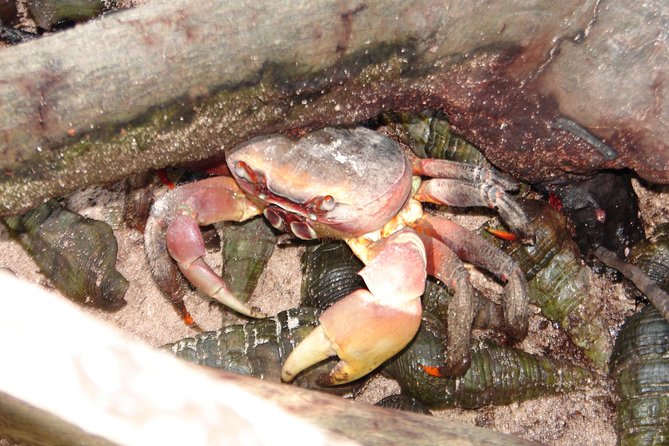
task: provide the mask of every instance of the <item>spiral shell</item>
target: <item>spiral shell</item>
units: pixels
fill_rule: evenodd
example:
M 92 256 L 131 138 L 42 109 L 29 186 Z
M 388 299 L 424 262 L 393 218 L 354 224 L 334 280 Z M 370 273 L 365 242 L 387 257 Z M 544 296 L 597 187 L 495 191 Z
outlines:
M 669 325 L 652 305 L 648 305 L 641 311 L 628 318 L 622 327 L 615 344 L 611 358 L 611 375 L 615 383 L 615 391 L 619 398 L 617 406 L 616 428 L 620 445 L 646 445 L 669 444 Z
M 601 316 L 601 303 L 589 297 L 590 282 L 587 267 L 582 263 L 577 244 L 570 238 L 565 218 L 557 211 L 544 202 L 533 200 L 519 200 L 520 205 L 530 218 L 530 224 L 535 234 L 535 245 L 526 245 L 516 242 L 497 241 L 521 268 L 528 279 L 528 292 L 531 303 L 541 308 L 542 314 L 551 321 L 556 322 L 568 335 L 574 344 L 583 350 L 586 356 L 602 369 L 606 368 L 611 348 L 611 339 L 605 323 Z
M 42 272 L 60 292 L 69 298 L 82 304 L 110 311 L 118 310 L 126 304 L 124 297 L 128 287 L 128 282 L 115 268 L 117 253 L 117 243 L 110 226 L 103 222 L 83 217 L 62 207 L 57 201 L 52 200 L 22 216 L 4 218 L 5 222 L 13 234 L 36 262 Z
M 250 321 L 245 324 L 230 325 L 216 331 L 204 332 L 161 347 L 171 352 L 176 356 L 192 363 L 224 371 L 280 382 L 282 364 L 296 345 L 313 330 L 317 323 L 317 310 L 305 306 L 280 312 L 274 317 Z M 316 384 L 316 379 L 323 373 L 329 372 L 336 360 L 332 359 L 300 375 L 295 382 L 301 387 L 324 390 L 334 393 L 345 393 L 351 391 L 357 384 L 325 388 Z
M 596 378 L 593 373 L 583 368 L 530 354 L 510 347 L 501 346 L 489 341 L 484 341 L 473 347 L 470 368 L 463 377 L 454 379 L 431 376 L 424 371 L 422 365 L 441 364 L 444 360 L 445 330 L 443 324 L 428 313 L 424 313 L 423 322 L 417 335 L 409 346 L 399 355 L 389 361 L 383 372 L 398 381 L 403 392 L 417 399 L 430 408 L 458 407 L 472 409 L 490 405 L 501 405 L 534 398 L 568 392 L 584 387 Z
M 411 148 L 416 155 L 423 158 L 438 158 L 479 165 L 491 168 L 492 166 L 475 146 L 463 138 L 452 133 L 450 125 L 445 114 L 441 111 L 427 110 L 417 114 L 403 112 L 389 113 L 385 115 L 385 121 L 395 129 L 398 137 Z
M 260 276 L 273 252 L 277 239 L 275 233 L 263 218 L 259 217 L 239 223 L 225 223 L 217 227 L 222 246 L 222 276 L 234 295 L 242 302 L 247 302 L 250 298 L 257 285 Z
M 395 394 L 384 397 L 374 405 L 381 407 L 389 408 L 428 415 L 432 414 L 426 406 L 416 399 L 410 396 L 402 394 Z
M 306 249 L 301 262 L 302 266 L 301 305 L 314 307 L 322 311 L 326 309 L 335 302 L 356 290 L 365 287 L 364 280 L 357 274 L 364 266 L 363 262 L 358 259 L 345 242 L 337 240 L 322 242 L 310 244 Z
M 639 312 L 629 317 L 621 328 L 612 351 L 610 366 L 610 373 L 613 379 L 618 400 L 617 407 L 616 428 L 620 445 L 646 445 L 669 444 L 669 324 L 653 305 L 648 305 Z M 669 224 L 658 225 L 651 238 L 634 244 L 631 248 L 628 260 L 637 266 L 657 283 L 664 291 L 669 291 Z

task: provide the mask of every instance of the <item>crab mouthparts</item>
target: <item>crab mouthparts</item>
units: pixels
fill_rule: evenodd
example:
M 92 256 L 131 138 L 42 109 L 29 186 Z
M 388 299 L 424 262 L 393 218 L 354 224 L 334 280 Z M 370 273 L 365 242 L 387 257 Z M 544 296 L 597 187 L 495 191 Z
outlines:
M 248 193 L 269 204 L 263 213 L 266 218 L 273 227 L 284 232 L 289 232 L 302 239 L 308 240 L 317 239 L 317 235 L 308 220 L 323 222 L 326 218 L 327 213 L 335 209 L 337 203 L 332 195 L 318 196 L 303 202 L 298 202 L 274 192 L 270 189 L 265 175 L 261 172 L 253 169 L 243 161 L 237 161 L 234 165 L 234 172 L 241 187 Z
M 302 215 L 286 211 L 286 210 L 280 207 L 273 205 L 266 208 L 263 212 L 263 214 L 270 224 L 275 228 L 283 232 L 291 233 L 297 237 L 304 240 L 312 240 L 318 238 L 316 231 L 311 226 L 307 220 Z

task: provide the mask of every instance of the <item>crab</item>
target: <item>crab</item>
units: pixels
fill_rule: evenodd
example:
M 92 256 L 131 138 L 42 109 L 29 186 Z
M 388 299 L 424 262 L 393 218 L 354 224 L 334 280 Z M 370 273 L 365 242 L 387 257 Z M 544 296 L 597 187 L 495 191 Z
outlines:
M 343 384 L 362 377 L 404 348 L 416 334 L 421 320 L 421 300 L 427 274 L 435 276 L 455 292 L 449 308 L 447 363 L 424 366 L 427 373 L 459 377 L 468 369 L 470 332 L 474 314 L 472 303 L 473 290 L 463 260 L 484 268 L 506 284 L 502 296 L 508 335 L 520 340 L 527 332 L 527 284 L 522 272 L 509 256 L 484 239 L 450 220 L 424 212 L 421 201 L 456 206 L 484 206 L 496 209 L 515 234 L 525 240 L 531 239 L 525 214 L 506 191 L 518 187 L 514 180 L 480 167 L 443 160 L 416 158 L 387 136 L 365 128 L 325 128 L 306 135 L 296 141 L 280 135 L 258 137 L 225 152 L 230 176 L 216 176 L 178 187 L 155 202 L 146 227 L 146 249 L 156 282 L 178 307 L 184 305 L 179 296 L 184 292 L 174 264 L 198 290 L 243 315 L 260 319 L 267 315 L 237 300 L 220 276 L 204 262 L 205 247 L 199 226 L 221 221 L 242 221 L 262 213 L 272 226 L 302 239 L 337 238 L 345 240 L 366 266 L 359 272 L 368 288 L 353 292 L 327 309 L 320 317 L 318 326 L 290 354 L 282 368 L 282 379 L 288 382 L 304 369 L 331 356 L 339 356 L 339 362 L 319 380 L 322 385 Z

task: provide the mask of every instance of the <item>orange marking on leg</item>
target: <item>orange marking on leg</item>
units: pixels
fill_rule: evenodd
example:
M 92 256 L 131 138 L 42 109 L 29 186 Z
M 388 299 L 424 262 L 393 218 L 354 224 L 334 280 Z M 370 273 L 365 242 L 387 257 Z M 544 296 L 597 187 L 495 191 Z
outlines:
M 431 376 L 436 377 L 443 377 L 443 375 L 441 372 L 440 367 L 436 366 L 422 365 L 420 365 L 424 372 Z
M 508 241 L 517 241 L 517 236 L 514 234 L 510 232 L 502 230 L 490 228 L 486 228 L 486 230 L 494 236 L 501 239 Z
M 175 189 L 175 185 L 168 177 L 165 170 L 164 169 L 160 169 L 156 171 L 157 175 L 163 184 L 165 185 L 170 189 Z

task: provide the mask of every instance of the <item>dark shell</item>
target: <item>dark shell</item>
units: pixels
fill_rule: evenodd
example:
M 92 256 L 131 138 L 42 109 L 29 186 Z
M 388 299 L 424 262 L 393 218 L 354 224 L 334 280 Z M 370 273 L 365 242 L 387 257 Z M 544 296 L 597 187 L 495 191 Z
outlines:
M 317 324 L 317 312 L 314 308 L 302 307 L 279 312 L 275 317 L 250 321 L 245 324 L 230 325 L 216 331 L 204 332 L 162 347 L 179 357 L 192 363 L 224 371 L 280 382 L 282 364 L 297 344 L 309 334 Z M 328 372 L 337 360 L 333 358 L 312 368 L 301 374 L 294 382 L 301 387 L 316 389 L 339 394 L 348 393 L 360 383 L 326 388 L 316 385 L 316 379 L 322 374 Z
M 223 223 L 218 228 L 222 249 L 222 276 L 235 296 L 242 302 L 247 302 L 250 298 L 267 263 L 273 252 L 277 238 L 273 230 L 261 216 L 241 223 Z
M 484 166 L 488 168 L 493 167 L 475 146 L 463 138 L 452 133 L 451 128 L 446 116 L 440 111 L 429 110 L 418 114 L 402 112 L 391 113 L 385 114 L 385 120 L 395 128 L 398 137 L 411 148 L 416 155 L 422 158 L 434 158 L 451 160 Z
M 462 378 L 450 379 L 428 375 L 423 369 L 421 365 L 440 365 L 444 360 L 445 330 L 443 324 L 428 313 L 424 313 L 423 322 L 417 336 L 407 348 L 396 357 L 389 361 L 383 372 L 398 381 L 404 393 L 414 397 L 431 408 L 458 407 L 472 409 L 490 405 L 501 405 L 534 398 L 568 392 L 584 387 L 596 378 L 594 374 L 584 368 L 537 356 L 509 347 L 501 346 L 489 341 L 480 343 L 472 349 L 471 366 Z
M 123 219 L 126 226 L 143 234 L 154 198 L 154 186 L 153 182 L 155 175 L 153 172 L 142 173 L 130 177 L 125 181 L 127 190 L 125 197 Z
M 621 327 L 612 352 L 610 364 L 610 372 L 615 384 L 615 392 L 618 396 L 616 426 L 620 445 L 646 445 L 669 444 L 669 324 L 653 305 L 648 305 L 639 312 L 629 317 Z M 637 266 L 665 291 L 669 291 L 669 224 L 662 224 L 657 227 L 652 237 L 634 244 L 631 248 L 628 260 Z
M 610 363 L 611 375 L 615 383 L 615 391 L 619 398 L 617 406 L 616 429 L 620 445 L 650 445 L 669 444 L 669 325 L 652 305 L 648 305 L 641 311 L 629 317 L 623 325 L 616 340 Z
M 428 408 L 418 400 L 410 396 L 402 394 L 397 394 L 393 395 L 390 395 L 382 399 L 375 404 L 377 406 L 389 408 L 428 415 L 432 415 Z
M 358 259 L 345 242 L 337 240 L 311 244 L 306 249 L 302 259 L 301 305 L 314 307 L 323 311 L 335 302 L 356 290 L 365 287 L 364 280 L 357 274 L 364 266 L 363 262 Z
M 535 234 L 535 245 L 526 245 L 516 242 L 504 242 L 496 240 L 521 268 L 528 279 L 528 292 L 531 303 L 541 308 L 543 315 L 550 320 L 559 324 L 575 345 L 583 349 L 586 356 L 602 369 L 606 367 L 611 347 L 611 340 L 609 332 L 601 315 L 601 303 L 589 297 L 590 282 L 588 269 L 583 263 L 577 246 L 570 237 L 565 218 L 546 202 L 531 200 L 519 200 L 520 205 L 530 218 L 530 224 Z
M 83 217 L 62 207 L 57 201 L 52 200 L 22 216 L 5 218 L 5 222 L 22 246 L 27 250 L 39 267 L 42 273 L 47 276 L 56 288 L 67 297 L 82 304 L 110 311 L 118 310 L 126 304 L 124 297 L 129 283 L 115 268 L 117 253 L 117 242 L 110 226 L 103 222 Z

